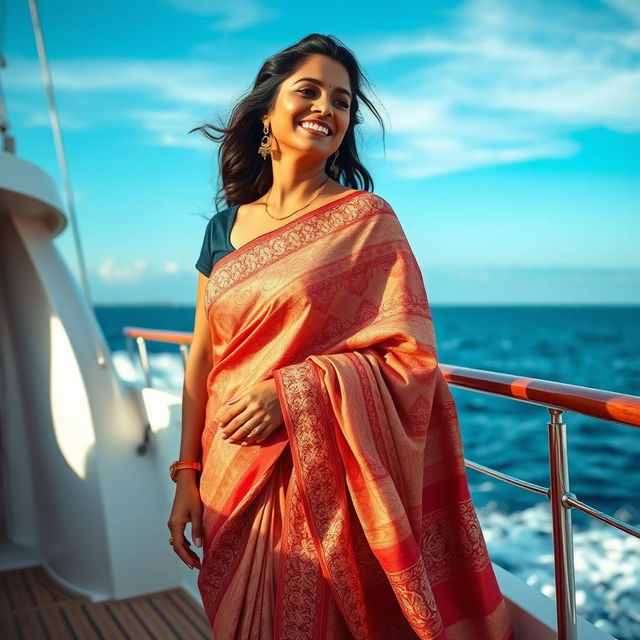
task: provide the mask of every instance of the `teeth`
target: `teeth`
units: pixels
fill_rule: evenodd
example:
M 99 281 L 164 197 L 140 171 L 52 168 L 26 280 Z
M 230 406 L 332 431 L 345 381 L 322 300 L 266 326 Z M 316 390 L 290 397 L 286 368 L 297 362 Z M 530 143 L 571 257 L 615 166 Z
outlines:
M 326 135 L 328 135 L 330 131 L 326 128 L 321 126 L 314 123 L 306 122 L 304 122 L 300 124 L 304 128 L 309 128 L 317 130 L 322 132 Z

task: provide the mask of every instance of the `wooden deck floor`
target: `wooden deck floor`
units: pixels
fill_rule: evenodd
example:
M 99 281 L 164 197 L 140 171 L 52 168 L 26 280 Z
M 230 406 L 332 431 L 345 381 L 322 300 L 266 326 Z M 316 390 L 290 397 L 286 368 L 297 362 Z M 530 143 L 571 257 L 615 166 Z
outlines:
M 71 593 L 52 580 L 40 565 L 26 568 L 14 569 L 0 572 L 0 637 L 4 640 L 65 640 L 69 639 L 88 640 L 199 640 L 212 638 L 211 629 L 202 609 L 187 592 L 179 588 L 157 592 L 123 600 L 112 600 L 96 603 Z

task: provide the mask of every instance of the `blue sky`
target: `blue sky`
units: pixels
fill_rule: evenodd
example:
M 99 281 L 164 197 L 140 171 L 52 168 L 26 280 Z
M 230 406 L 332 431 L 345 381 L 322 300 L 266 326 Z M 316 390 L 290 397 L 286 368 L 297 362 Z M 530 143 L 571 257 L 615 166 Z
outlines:
M 380 128 L 366 109 L 363 114 L 361 157 L 374 178 L 376 192 L 394 206 L 422 269 L 431 304 L 640 303 L 640 1 L 606 0 L 599 2 L 472 0 L 461 2 L 393 2 L 393 10 L 358 1 L 312 7 L 288 2 L 179 0 L 87 2 L 40 0 L 39 9 L 51 68 L 93 299 L 96 303 L 143 302 L 194 303 L 197 278 L 195 267 L 217 183 L 217 146 L 188 129 L 227 116 L 233 103 L 248 90 L 263 59 L 313 31 L 335 35 L 354 51 L 373 87 L 373 101 L 382 113 L 387 130 L 385 150 Z M 3 46 L 8 68 L 1 74 L 11 132 L 16 137 L 19 156 L 47 169 L 61 185 L 27 2 L 10 0 L 5 10 Z M 73 271 L 78 269 L 69 227 L 55 242 Z

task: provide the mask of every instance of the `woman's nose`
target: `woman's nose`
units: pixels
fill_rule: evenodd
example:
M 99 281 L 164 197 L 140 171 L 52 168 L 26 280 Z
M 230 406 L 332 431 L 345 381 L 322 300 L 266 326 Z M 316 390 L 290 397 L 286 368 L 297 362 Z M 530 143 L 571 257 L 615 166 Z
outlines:
M 319 98 L 315 104 L 315 108 L 323 114 L 332 115 L 332 109 L 329 98 Z

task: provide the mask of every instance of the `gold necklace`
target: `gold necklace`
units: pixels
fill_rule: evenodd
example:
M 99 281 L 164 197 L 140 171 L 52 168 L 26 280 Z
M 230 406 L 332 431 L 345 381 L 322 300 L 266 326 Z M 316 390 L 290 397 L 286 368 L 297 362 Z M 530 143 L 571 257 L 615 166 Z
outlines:
M 269 216 L 273 219 L 277 220 L 281 220 L 290 217 L 301 210 L 307 207 L 314 200 L 319 196 L 324 186 L 330 178 L 327 176 L 326 180 L 321 184 L 319 189 L 315 196 L 313 196 L 309 202 L 302 207 L 288 215 L 284 216 L 280 218 L 273 216 L 268 210 L 268 206 L 267 204 L 268 200 L 268 196 L 271 190 L 271 188 L 267 194 L 267 199 L 265 203 L 265 210 Z

